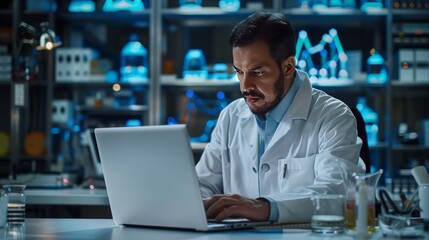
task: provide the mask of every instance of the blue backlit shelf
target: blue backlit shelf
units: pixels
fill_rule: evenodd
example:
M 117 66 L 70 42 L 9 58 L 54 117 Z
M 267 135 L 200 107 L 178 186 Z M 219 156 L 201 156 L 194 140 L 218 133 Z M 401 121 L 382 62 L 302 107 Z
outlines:
M 83 107 L 81 106 L 77 107 L 77 111 L 82 112 L 80 113 L 85 113 L 93 115 L 129 115 L 131 114 L 140 115 L 144 112 L 148 111 L 148 107 L 144 105 L 128 105 L 130 106 L 112 107 Z
M 188 80 L 178 79 L 176 80 L 165 80 L 161 82 L 161 85 L 165 87 L 236 87 L 240 86 L 238 81 L 226 80 Z
M 145 10 L 140 12 L 100 12 L 78 13 L 63 13 L 59 14 L 60 18 L 67 21 L 75 23 L 86 23 L 91 22 L 107 24 L 114 25 L 128 25 L 135 26 L 148 27 L 150 20 L 150 10 Z

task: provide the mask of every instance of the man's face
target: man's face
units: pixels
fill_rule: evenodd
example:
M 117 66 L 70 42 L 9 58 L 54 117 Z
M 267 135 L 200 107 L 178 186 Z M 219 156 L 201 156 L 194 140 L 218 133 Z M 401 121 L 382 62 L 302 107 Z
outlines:
M 278 65 L 274 59 L 271 56 L 268 45 L 262 41 L 258 41 L 250 45 L 242 47 L 233 47 L 233 64 L 240 82 L 240 89 L 251 111 L 257 115 L 262 116 L 274 108 L 289 89 L 293 79 L 289 79 L 285 76 L 290 75 L 287 69 L 286 64 L 288 63 L 289 59 L 282 63 L 282 70 Z

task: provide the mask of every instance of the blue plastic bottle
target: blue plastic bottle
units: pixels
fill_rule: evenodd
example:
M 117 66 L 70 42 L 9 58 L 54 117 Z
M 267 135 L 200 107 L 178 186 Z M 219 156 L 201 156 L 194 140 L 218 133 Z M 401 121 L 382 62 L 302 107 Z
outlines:
M 313 0 L 312 3 L 312 8 L 315 10 L 320 10 L 327 9 L 328 7 L 328 0 Z
M 381 55 L 374 49 L 371 49 L 371 55 L 367 60 L 367 82 L 372 83 L 383 83 L 387 82 L 388 78 L 386 64 L 385 66 L 385 61 Z
M 183 68 L 183 78 L 186 80 L 206 80 L 208 77 L 208 73 L 205 56 L 204 55 L 202 50 L 200 49 L 189 49 L 186 55 L 185 56 Z
M 383 1 L 381 0 L 361 0 L 361 9 L 362 11 L 379 10 L 383 8 Z
M 365 97 L 359 97 L 357 101 L 357 105 L 356 106 L 357 108 L 360 112 L 361 113 L 365 123 L 365 126 L 367 134 L 368 141 L 368 145 L 372 146 L 377 144 L 378 142 L 378 129 L 379 131 L 378 122 L 378 114 L 367 105 Z
M 239 10 L 240 8 L 240 0 L 219 0 L 219 4 L 218 2 L 219 8 L 220 8 L 224 11 L 230 12 L 234 12 Z
M 121 52 L 121 66 L 120 70 L 121 76 L 121 82 L 144 82 L 148 81 L 148 53 L 146 49 L 138 40 L 138 36 L 135 34 L 130 34 L 130 40 L 123 48 Z

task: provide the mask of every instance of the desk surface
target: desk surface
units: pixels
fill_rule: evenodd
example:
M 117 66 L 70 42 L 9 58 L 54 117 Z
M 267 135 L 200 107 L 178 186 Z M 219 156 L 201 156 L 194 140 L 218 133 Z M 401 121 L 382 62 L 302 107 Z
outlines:
M 31 189 L 25 190 L 27 204 L 32 205 L 85 205 L 108 206 L 109 204 L 107 195 L 107 191 L 104 189 L 92 189 L 73 188 L 71 189 Z
M 153 240 L 162 239 L 173 239 L 214 240 L 235 239 L 239 240 L 280 239 L 327 239 L 326 236 L 313 235 L 309 230 L 290 229 L 286 230 L 279 229 L 265 230 L 245 230 L 226 232 L 206 233 L 187 231 L 171 230 L 116 226 L 111 219 L 39 219 L 31 218 L 26 220 L 23 236 L 17 238 L 16 233 L 14 239 L 32 240 L 51 239 L 89 239 L 94 240 L 101 239 L 105 240 L 128 239 L 149 239 Z M 351 236 L 345 235 L 335 236 L 335 240 L 350 240 L 355 239 Z M 0 228 L 0 236 L 6 236 L 8 228 Z M 377 233 L 370 239 L 380 239 L 381 235 Z M 426 231 L 425 239 L 429 239 L 429 233 Z

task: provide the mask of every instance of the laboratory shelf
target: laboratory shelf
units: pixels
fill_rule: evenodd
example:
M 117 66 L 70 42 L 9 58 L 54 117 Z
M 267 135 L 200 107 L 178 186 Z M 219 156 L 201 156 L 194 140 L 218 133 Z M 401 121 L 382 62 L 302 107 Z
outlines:
M 429 87 L 429 75 L 428 77 L 428 82 L 412 82 L 396 81 L 392 81 L 392 87 L 399 88 L 403 87 L 404 88 L 414 88 Z
M 119 84 L 122 87 L 149 87 L 149 83 L 148 82 L 136 83 L 123 83 L 119 82 L 111 83 L 103 81 L 97 82 L 98 81 L 88 82 L 76 82 L 71 81 L 67 82 L 57 82 L 55 86 L 62 87 L 85 88 L 99 88 L 97 87 L 104 88 L 112 88 L 115 84 Z
M 331 88 L 329 87 L 336 88 L 385 88 L 387 85 L 387 83 L 372 83 L 364 81 L 343 80 L 318 80 L 314 82 L 311 84 L 315 87 L 322 88 Z
M 397 144 L 392 146 L 392 150 L 397 151 L 429 151 L 429 146 L 421 145 L 411 145 Z
M 60 19 L 65 20 L 71 23 L 77 23 L 98 22 L 103 24 L 116 25 L 131 25 L 143 27 L 149 27 L 150 17 L 150 10 L 146 10 L 138 12 L 101 12 L 79 13 L 70 13 L 68 12 L 60 13 L 59 16 Z
M 400 21 L 409 20 L 415 20 L 421 22 L 425 20 L 429 20 L 429 9 L 392 9 L 392 15 L 394 18 L 394 20 L 402 20 Z
M 180 8 L 167 8 L 162 10 L 162 14 L 166 19 L 183 20 L 209 19 L 214 19 L 219 20 L 218 24 L 225 20 L 233 20 L 242 19 L 247 16 L 260 10 L 241 9 L 235 12 L 227 12 L 217 7 L 202 7 L 200 8 L 190 8 L 186 9 Z M 263 9 L 263 11 L 273 11 L 273 9 Z
M 148 107 L 144 105 L 127 105 L 129 106 L 113 107 L 85 107 L 79 106 L 77 107 L 77 111 L 81 113 L 85 113 L 93 115 L 127 115 L 134 114 L 138 116 L 142 114 L 143 112 L 147 112 L 148 111 Z
M 165 87 L 236 87 L 240 86 L 238 81 L 226 80 L 188 80 L 178 79 L 176 80 L 165 80 L 161 82 L 161 85 Z
M 369 149 L 372 150 L 381 150 L 386 149 L 388 148 L 388 144 L 384 142 L 379 142 L 381 143 L 377 143 L 376 145 L 369 145 Z

